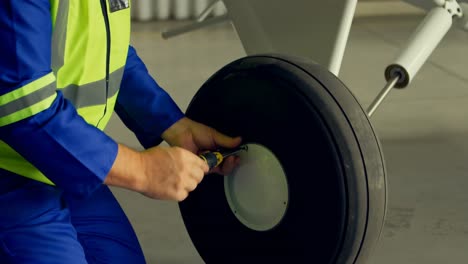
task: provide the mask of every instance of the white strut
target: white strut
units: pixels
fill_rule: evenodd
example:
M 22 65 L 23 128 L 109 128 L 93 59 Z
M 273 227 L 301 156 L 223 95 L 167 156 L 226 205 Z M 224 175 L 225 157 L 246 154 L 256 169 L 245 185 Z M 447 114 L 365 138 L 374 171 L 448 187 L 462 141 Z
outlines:
M 372 103 L 367 112 L 368 116 L 372 116 L 376 109 L 387 95 L 392 88 L 403 88 L 407 87 L 436 48 L 445 36 L 452 26 L 454 18 L 462 18 L 463 14 L 462 9 L 456 0 L 435 0 L 436 6 L 429 12 L 410 38 L 404 49 L 394 62 L 387 67 L 385 71 L 385 77 L 387 81 L 387 85 Z

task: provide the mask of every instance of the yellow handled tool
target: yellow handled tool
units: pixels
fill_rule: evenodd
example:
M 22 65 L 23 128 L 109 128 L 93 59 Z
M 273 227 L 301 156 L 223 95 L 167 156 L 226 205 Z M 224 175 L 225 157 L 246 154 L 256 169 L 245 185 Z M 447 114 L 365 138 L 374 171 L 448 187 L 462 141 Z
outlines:
M 233 149 L 223 150 L 210 152 L 206 152 L 199 155 L 208 165 L 210 169 L 210 170 L 218 166 L 222 163 L 224 159 L 228 157 L 236 154 L 242 151 L 247 151 L 248 149 L 247 145 L 242 145 L 237 148 Z

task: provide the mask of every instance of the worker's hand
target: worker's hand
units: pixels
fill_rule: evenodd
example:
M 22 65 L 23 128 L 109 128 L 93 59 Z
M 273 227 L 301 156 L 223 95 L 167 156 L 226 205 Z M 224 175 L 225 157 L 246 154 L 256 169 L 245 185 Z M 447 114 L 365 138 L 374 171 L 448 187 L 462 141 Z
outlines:
M 196 155 L 185 149 L 178 147 L 155 147 L 142 152 L 143 175 L 145 175 L 139 190 L 141 193 L 151 198 L 169 200 L 183 201 L 188 196 L 189 192 L 193 191 L 202 180 L 205 174 L 209 169 L 208 165 Z
M 202 180 L 205 174 L 209 169 L 208 165 L 196 155 L 185 149 L 178 147 L 154 147 L 142 152 L 136 151 L 123 145 L 119 144 L 117 156 L 111 169 L 104 181 L 105 185 L 120 187 L 139 192 L 151 198 L 160 199 L 182 201 L 188 196 L 189 192 L 193 191 Z
M 163 133 L 162 137 L 166 142 L 172 146 L 178 146 L 186 149 L 197 155 L 201 151 L 210 150 L 214 150 L 218 148 L 234 148 L 240 145 L 242 140 L 240 137 L 232 138 L 222 134 L 212 128 L 187 118 L 182 118 Z M 239 157 L 232 156 L 225 159 L 223 163 L 218 167 L 213 169 L 211 172 L 227 175 L 239 164 Z

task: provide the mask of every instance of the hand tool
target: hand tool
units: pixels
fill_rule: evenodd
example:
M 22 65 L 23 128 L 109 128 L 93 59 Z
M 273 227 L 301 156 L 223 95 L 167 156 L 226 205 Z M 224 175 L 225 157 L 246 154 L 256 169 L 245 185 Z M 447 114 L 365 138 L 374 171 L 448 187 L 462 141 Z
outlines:
M 198 156 L 203 159 L 208 165 L 210 169 L 210 170 L 220 165 L 223 161 L 227 157 L 235 155 L 242 151 L 246 151 L 248 150 L 248 146 L 246 145 L 242 145 L 238 147 L 233 149 L 225 149 L 221 150 L 204 152 Z

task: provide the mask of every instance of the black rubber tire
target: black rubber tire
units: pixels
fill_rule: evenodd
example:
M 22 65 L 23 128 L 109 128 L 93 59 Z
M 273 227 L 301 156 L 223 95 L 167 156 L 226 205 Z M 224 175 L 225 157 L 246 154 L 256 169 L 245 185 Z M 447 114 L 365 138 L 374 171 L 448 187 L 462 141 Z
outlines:
M 213 127 L 222 132 L 232 136 L 242 136 L 245 143 L 257 143 L 265 146 L 277 156 L 286 174 L 289 190 L 289 202 L 286 214 L 280 224 L 273 229 L 261 232 L 252 230 L 243 225 L 232 213 L 225 197 L 223 176 L 207 175 L 201 184 L 180 206 L 183 219 L 189 234 L 198 252 L 206 263 L 360 263 L 369 257 L 370 250 L 378 240 L 385 216 L 386 198 L 386 186 L 384 162 L 379 142 L 365 113 L 356 99 L 339 79 L 318 65 L 301 59 L 274 55 L 259 55 L 240 59 L 226 66 L 211 77 L 200 89 L 192 101 L 186 113 L 188 117 Z

